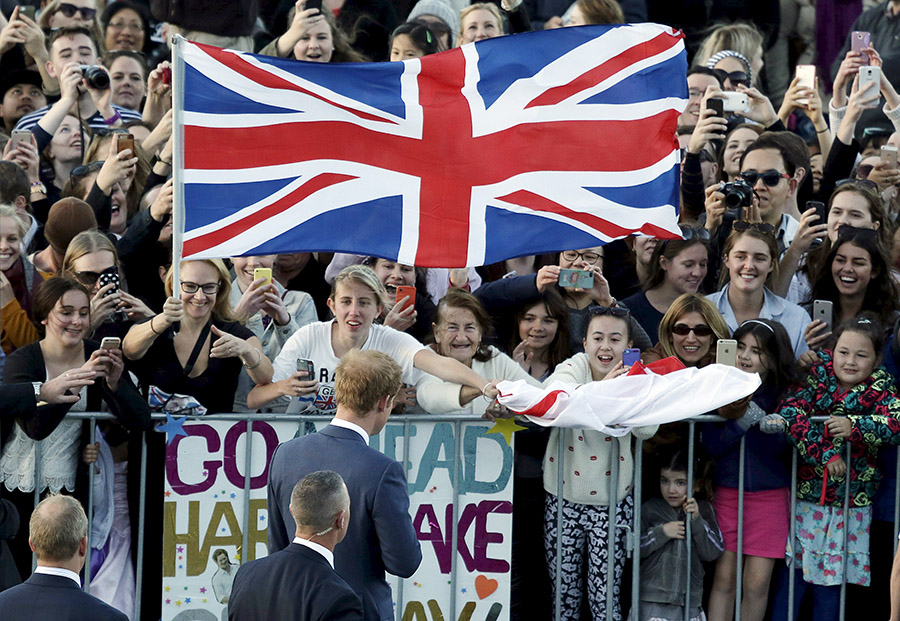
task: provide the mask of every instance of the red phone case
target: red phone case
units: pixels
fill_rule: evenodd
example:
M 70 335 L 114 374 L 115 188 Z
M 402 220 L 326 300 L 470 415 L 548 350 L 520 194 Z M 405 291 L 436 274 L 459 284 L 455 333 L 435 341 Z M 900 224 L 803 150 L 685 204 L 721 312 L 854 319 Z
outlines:
M 410 307 L 415 305 L 416 289 L 414 286 L 398 286 L 396 293 L 396 300 L 401 300 L 405 297 L 409 298 L 401 310 L 405 310 Z

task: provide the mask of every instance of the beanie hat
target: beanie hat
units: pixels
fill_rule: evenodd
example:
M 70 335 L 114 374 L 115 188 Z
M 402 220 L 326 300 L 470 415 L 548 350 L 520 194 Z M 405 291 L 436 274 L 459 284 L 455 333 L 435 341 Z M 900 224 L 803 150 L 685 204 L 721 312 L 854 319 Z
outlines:
M 432 15 L 444 21 L 451 30 L 451 46 L 456 42 L 460 27 L 460 20 L 459 15 L 448 3 L 443 0 L 420 0 L 413 8 L 408 17 L 408 21 L 412 21 L 416 18 L 422 15 Z
M 57 253 L 64 255 L 70 242 L 77 234 L 87 230 L 94 229 L 98 226 L 93 210 L 85 201 L 72 197 L 67 197 L 58 201 L 51 207 L 44 230 L 44 235 L 49 244 Z

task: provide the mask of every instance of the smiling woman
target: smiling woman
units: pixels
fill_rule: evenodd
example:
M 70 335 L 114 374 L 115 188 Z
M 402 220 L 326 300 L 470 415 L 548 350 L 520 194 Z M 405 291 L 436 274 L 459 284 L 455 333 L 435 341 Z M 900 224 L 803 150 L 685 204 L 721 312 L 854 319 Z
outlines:
M 104 58 L 104 64 L 108 69 L 110 76 L 111 99 L 113 104 L 139 112 L 146 90 L 146 82 L 145 71 L 142 55 L 138 52 L 117 50 L 108 53 Z

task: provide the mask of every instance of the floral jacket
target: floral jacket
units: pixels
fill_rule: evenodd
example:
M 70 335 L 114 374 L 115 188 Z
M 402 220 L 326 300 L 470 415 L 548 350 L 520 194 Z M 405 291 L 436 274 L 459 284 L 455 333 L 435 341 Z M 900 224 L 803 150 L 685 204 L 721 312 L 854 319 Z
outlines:
M 850 483 L 850 507 L 870 506 L 883 476 L 877 466 L 878 453 L 886 444 L 900 444 L 900 404 L 891 375 L 882 367 L 877 368 L 866 380 L 843 393 L 833 369 L 832 352 L 820 350 L 818 363 L 814 364 L 805 383 L 786 397 L 779 407 L 779 413 L 788 423 L 787 434 L 799 453 L 797 498 L 822 505 L 842 506 L 845 494 L 844 483 L 847 475 L 830 479 L 825 466 L 839 457 L 846 459 L 846 441 L 851 443 L 851 459 L 847 466 Z M 830 436 L 823 422 L 810 422 L 811 416 L 848 416 L 852 422 L 851 436 L 847 439 Z

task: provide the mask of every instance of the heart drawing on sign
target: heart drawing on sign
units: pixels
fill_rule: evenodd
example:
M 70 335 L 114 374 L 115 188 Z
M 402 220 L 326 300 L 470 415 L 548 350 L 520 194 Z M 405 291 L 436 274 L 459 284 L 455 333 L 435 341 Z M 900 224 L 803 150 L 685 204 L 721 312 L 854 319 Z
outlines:
M 478 575 L 475 580 L 475 588 L 479 599 L 483 599 L 494 593 L 498 587 L 498 581 L 494 579 L 490 579 L 482 575 Z

